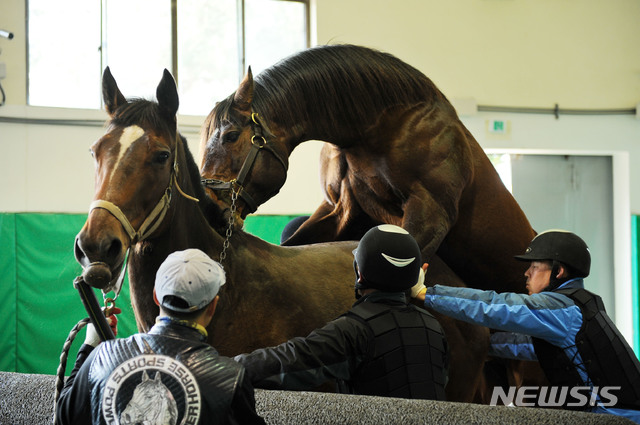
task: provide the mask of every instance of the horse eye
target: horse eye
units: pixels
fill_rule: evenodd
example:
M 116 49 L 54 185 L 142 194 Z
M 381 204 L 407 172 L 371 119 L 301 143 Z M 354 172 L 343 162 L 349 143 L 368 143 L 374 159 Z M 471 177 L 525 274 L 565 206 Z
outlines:
M 156 153 L 153 159 L 154 162 L 158 164 L 163 164 L 168 160 L 170 156 L 170 152 L 166 151 L 163 151 Z
M 95 154 L 93 150 L 91 149 L 89 149 L 89 152 L 92 158 L 95 158 Z
M 226 133 L 223 137 L 223 143 L 233 143 L 237 141 L 239 137 L 239 132 L 235 131 L 233 131 Z

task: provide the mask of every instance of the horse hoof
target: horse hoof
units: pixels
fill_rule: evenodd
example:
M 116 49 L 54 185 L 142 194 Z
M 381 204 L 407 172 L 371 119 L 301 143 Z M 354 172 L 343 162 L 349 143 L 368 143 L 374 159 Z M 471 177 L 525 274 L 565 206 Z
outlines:
M 112 275 L 110 269 L 106 263 L 100 262 L 95 262 L 84 268 L 82 275 L 84 281 L 92 287 L 99 289 L 103 289 L 107 287 L 112 279 Z

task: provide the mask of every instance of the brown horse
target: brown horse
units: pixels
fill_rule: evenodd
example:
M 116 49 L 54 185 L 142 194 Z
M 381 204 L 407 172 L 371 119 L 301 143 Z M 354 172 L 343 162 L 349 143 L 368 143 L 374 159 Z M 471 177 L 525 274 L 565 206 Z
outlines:
M 106 291 L 111 288 L 128 256 L 131 297 L 139 330 L 146 331 L 153 325 L 158 310 L 151 297 L 156 270 L 170 252 L 187 248 L 199 248 L 214 258 L 222 257 L 228 281 L 220 291 L 221 299 L 209 331 L 209 342 L 226 356 L 280 343 L 294 336 L 305 335 L 345 312 L 354 301 L 353 242 L 338 242 L 296 247 L 279 247 L 239 230 L 226 239 L 210 227 L 209 221 L 219 222 L 224 212 L 205 195 L 198 168 L 185 142 L 176 129 L 178 97 L 174 80 L 166 70 L 157 89 L 158 103 L 144 100 L 126 101 L 107 67 L 103 79 L 103 98 L 110 117 L 106 134 L 91 147 L 96 163 L 96 193 L 87 221 L 76 239 L 76 257 L 92 278 L 88 283 Z M 447 394 L 451 400 L 471 401 L 481 380 L 481 369 L 487 346 L 486 329 L 440 317 L 451 347 L 451 371 Z M 455 276 L 442 264 L 434 264 L 429 272 L 432 276 Z
M 375 223 L 390 223 L 402 226 L 415 236 L 422 248 L 423 257 L 429 262 L 436 253 L 470 287 L 503 291 L 524 292 L 523 264 L 514 260 L 513 255 L 524 251 L 535 234 L 525 215 L 504 185 L 483 150 L 459 119 L 453 107 L 432 82 L 419 71 L 389 54 L 358 46 L 338 45 L 313 48 L 294 55 L 263 71 L 254 80 L 250 70 L 236 92 L 215 106 L 203 126 L 201 174 L 207 178 L 230 183 L 210 187 L 233 187 L 240 195 L 238 210 L 241 219 L 276 193 L 285 182 L 289 155 L 298 144 L 312 139 L 332 143 L 323 149 L 322 173 L 325 201 L 285 244 L 292 245 L 339 240 L 357 239 Z

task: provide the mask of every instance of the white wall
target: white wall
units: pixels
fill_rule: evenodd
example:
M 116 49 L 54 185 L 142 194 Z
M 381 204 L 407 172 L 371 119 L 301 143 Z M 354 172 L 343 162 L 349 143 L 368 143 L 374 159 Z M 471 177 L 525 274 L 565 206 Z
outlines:
M 320 0 L 311 0 L 315 18 L 313 38 L 318 44 L 346 42 L 365 45 L 390 52 L 420 69 L 457 105 L 461 99 L 471 99 L 479 105 L 551 108 L 558 102 L 560 108 L 607 109 L 633 109 L 640 101 L 640 3 L 636 0 L 448 0 Z M 0 187 L 0 211 L 84 211 L 93 190 L 91 165 L 85 150 L 102 133 L 99 127 L 32 126 L 0 123 L 0 179 L 13 185 Z M 640 163 L 640 120 L 632 115 L 612 116 L 540 116 L 520 115 L 509 117 L 512 131 L 509 137 L 494 137 L 485 132 L 486 119 L 505 118 L 506 114 L 480 113 L 462 118 L 484 148 L 566 149 L 575 150 L 616 150 L 628 152 L 630 164 Z M 0 62 L 6 63 L 8 77 L 1 81 L 7 96 L 7 105 L 0 107 L 0 116 L 18 116 L 104 119 L 104 114 L 91 111 L 26 107 L 26 37 L 24 0 L 1 0 L 0 5 L 0 27 L 16 34 L 13 40 L 0 39 Z M 260 209 L 260 213 L 287 213 L 310 212 L 321 200 L 317 179 L 317 155 L 320 143 L 307 143 L 295 150 L 288 184 L 274 200 Z M 630 213 L 640 214 L 640 166 L 630 168 Z M 200 117 L 181 117 L 179 121 L 196 153 Z M 55 195 L 42 189 L 44 182 L 59 181 Z

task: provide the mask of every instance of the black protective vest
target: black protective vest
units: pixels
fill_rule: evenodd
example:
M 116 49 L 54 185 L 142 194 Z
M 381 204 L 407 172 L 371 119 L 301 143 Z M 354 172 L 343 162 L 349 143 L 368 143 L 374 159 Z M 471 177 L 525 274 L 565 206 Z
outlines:
M 552 292 L 564 294 L 573 300 L 583 314 L 583 324 L 576 336 L 576 347 L 583 361 L 584 367 L 594 386 L 600 387 L 609 386 L 620 386 L 621 390 L 614 392 L 618 399 L 617 408 L 640 409 L 640 363 L 629 345 L 606 313 L 602 298 L 582 288 L 556 290 Z M 532 338 L 538 360 L 552 386 L 566 386 L 570 387 L 585 386 L 578 373 L 575 366 L 562 349 L 538 338 Z
M 444 332 L 435 317 L 426 311 L 411 304 L 392 306 L 383 303 L 363 302 L 353 307 L 346 315 L 365 323 L 373 332 L 375 339 L 371 358 L 358 371 L 357 375 L 350 383 L 350 391 L 357 394 L 419 399 L 445 400 L 445 386 L 447 382 L 448 350 Z
M 220 357 L 216 351 L 206 343 L 163 334 L 138 334 L 126 339 L 120 339 L 101 344 L 91 366 L 89 377 L 92 390 L 91 399 L 93 424 L 111 423 L 116 416 L 122 424 L 124 415 L 128 415 L 133 423 L 142 423 L 150 408 L 162 411 L 162 415 L 175 417 L 176 423 L 226 423 L 235 389 L 245 370 L 236 362 L 226 357 Z M 156 396 L 150 406 L 145 406 L 145 398 L 149 400 L 152 395 Z M 156 330 L 164 325 L 156 325 L 152 331 Z

